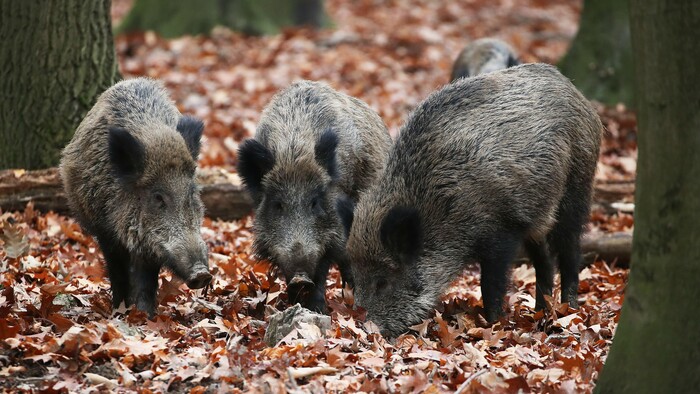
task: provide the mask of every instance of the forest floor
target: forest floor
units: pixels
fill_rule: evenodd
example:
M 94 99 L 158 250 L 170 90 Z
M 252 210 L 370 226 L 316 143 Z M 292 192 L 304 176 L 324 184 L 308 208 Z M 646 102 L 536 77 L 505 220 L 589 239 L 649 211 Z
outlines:
M 533 267 L 520 263 L 513 268 L 507 319 L 489 328 L 483 325 L 478 266 L 467 269 L 445 296 L 435 315 L 394 341 L 385 340 L 352 306 L 350 291 L 342 292 L 337 271 L 329 277 L 327 297 L 332 314 L 332 329 L 324 333 L 310 325 L 297 330 L 272 348 L 262 340 L 271 313 L 287 308 L 285 286 L 268 263 L 255 261 L 250 255 L 251 218 L 230 222 L 206 219 L 201 232 L 208 245 L 214 281 L 207 291 L 191 291 L 164 271 L 161 276 L 158 315 L 152 322 L 138 311 L 111 308 L 108 280 L 104 277 L 103 258 L 93 239 L 82 231 L 73 219 L 50 212 L 38 212 L 30 205 L 22 212 L 0 212 L 0 387 L 6 391 L 68 392 L 130 390 L 148 392 L 285 391 L 496 392 L 591 392 L 608 352 L 619 316 L 628 270 L 616 267 L 615 261 L 597 261 L 580 272 L 579 310 L 554 302 L 547 311 L 534 313 L 535 276 Z M 431 92 L 447 82 L 452 62 L 465 44 L 476 37 L 497 36 L 513 44 L 524 62 L 558 62 L 575 33 L 582 1 L 500 0 L 423 1 L 327 0 L 328 10 L 336 25 L 326 30 L 292 29 L 270 37 L 250 37 L 217 27 L 211 35 L 165 40 L 150 32 L 116 36 L 117 52 L 123 77 L 148 76 L 164 81 L 181 111 L 205 119 L 206 129 L 200 165 L 235 168 L 237 143 L 253 133 L 261 110 L 275 92 L 298 79 L 321 80 L 370 104 L 384 119 L 394 137 L 412 109 Z M 636 122 L 634 114 L 621 106 L 597 106 L 607 130 L 596 177 L 603 180 L 632 180 L 636 169 Z M 632 231 L 633 220 L 631 213 L 592 211 L 588 232 Z M 118 21 L 129 8 L 129 0 L 114 0 L 113 17 Z

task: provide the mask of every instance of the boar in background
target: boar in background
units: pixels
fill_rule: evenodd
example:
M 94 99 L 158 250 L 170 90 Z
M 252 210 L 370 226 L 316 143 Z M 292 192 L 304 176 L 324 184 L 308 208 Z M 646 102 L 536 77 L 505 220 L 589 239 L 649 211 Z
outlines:
M 515 66 L 520 65 L 518 58 L 511 46 L 501 40 L 492 38 L 483 38 L 475 41 L 466 46 L 460 53 L 454 63 L 450 80 L 454 81 L 460 78 L 474 76 L 486 73 L 500 70 Z

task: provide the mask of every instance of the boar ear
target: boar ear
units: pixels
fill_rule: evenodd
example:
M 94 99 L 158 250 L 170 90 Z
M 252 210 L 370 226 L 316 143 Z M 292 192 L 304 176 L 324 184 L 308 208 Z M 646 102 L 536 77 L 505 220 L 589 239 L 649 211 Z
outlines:
M 241 144 L 238 151 L 238 161 L 237 170 L 247 188 L 256 204 L 260 201 L 261 184 L 263 176 L 272 169 L 274 162 L 274 156 L 270 150 L 255 139 L 248 139 Z
M 507 66 L 508 68 L 516 66 L 521 64 L 519 60 L 512 54 L 509 54 L 507 62 Z
M 187 116 L 182 116 L 177 125 L 177 130 L 182 136 L 185 141 L 190 152 L 194 160 L 197 161 L 198 159 L 201 143 L 201 138 L 204 126 L 203 122 L 195 117 Z
M 145 166 L 145 148 L 142 143 L 129 133 L 126 129 L 119 127 L 109 127 L 108 146 L 109 157 L 115 173 L 118 178 L 128 180 L 137 180 L 143 171 Z
M 422 233 L 420 216 L 418 212 L 415 208 L 405 207 L 394 207 L 388 213 L 384 219 L 380 228 L 380 238 L 383 245 L 396 260 L 403 264 L 411 264 L 415 262 L 422 247 Z
M 461 56 L 459 56 L 454 65 L 453 68 L 450 80 L 452 82 L 460 78 L 465 77 L 469 77 L 470 75 L 468 66 L 464 64 L 465 63 L 461 61 Z
M 336 207 L 343 226 L 345 230 L 345 237 L 350 236 L 349 235 L 354 217 L 354 202 L 346 195 L 344 194 L 336 200 Z
M 331 178 L 336 179 L 338 174 L 337 173 L 336 150 L 338 143 L 338 137 L 335 131 L 330 128 L 324 131 L 315 147 L 315 157 L 317 162 L 327 171 Z

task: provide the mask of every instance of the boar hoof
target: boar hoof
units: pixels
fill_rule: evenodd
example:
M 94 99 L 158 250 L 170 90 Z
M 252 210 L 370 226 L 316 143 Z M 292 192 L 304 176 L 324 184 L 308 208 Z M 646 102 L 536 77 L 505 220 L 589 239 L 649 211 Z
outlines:
M 198 289 L 202 288 L 206 286 L 210 283 L 212 279 L 212 275 L 208 272 L 202 271 L 191 276 L 186 282 L 187 286 L 191 289 Z

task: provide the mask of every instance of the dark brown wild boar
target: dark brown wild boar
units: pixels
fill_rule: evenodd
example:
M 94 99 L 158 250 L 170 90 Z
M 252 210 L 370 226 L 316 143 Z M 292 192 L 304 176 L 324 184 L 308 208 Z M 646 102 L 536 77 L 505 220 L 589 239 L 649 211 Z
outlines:
M 105 257 L 115 307 L 124 301 L 126 305 L 134 304 L 152 317 L 155 312 L 159 270 L 164 266 L 184 280 L 190 288 L 202 288 L 212 280 L 208 268 L 207 250 L 200 233 L 203 211 L 195 176 L 203 124 L 200 120 L 180 115 L 161 83 L 150 79 L 138 78 L 119 82 L 103 93 L 79 126 L 71 142 L 63 151 L 60 168 L 68 200 L 80 224 L 96 237 Z
M 451 75 L 451 81 L 464 77 L 469 77 L 500 70 L 519 65 L 521 64 L 511 46 L 501 40 L 493 38 L 483 38 L 474 41 L 466 46 L 460 53 L 454 63 Z
M 361 101 L 336 91 L 324 83 L 304 81 L 294 84 L 277 94 L 263 111 L 255 137 L 244 142 L 239 149 L 238 170 L 255 203 L 254 246 L 255 253 L 277 265 L 286 279 L 291 303 L 300 302 L 306 307 L 319 311 L 325 311 L 325 281 L 331 262 L 338 264 L 344 280 L 353 283 L 346 265 L 345 250 L 346 233 L 336 210 L 338 206 L 350 209 L 357 199 L 376 179 L 383 168 L 391 143 L 387 129 L 377 114 Z
M 355 281 L 355 300 L 388 336 L 398 335 L 428 316 L 450 283 L 458 277 L 467 263 L 478 262 L 481 267 L 481 286 L 486 317 L 491 323 L 502 316 L 508 269 L 522 243 L 534 262 L 537 280 L 537 308 L 544 307 L 544 295 L 552 295 L 553 273 L 551 258 L 557 257 L 561 275 L 562 301 L 577 307 L 578 273 L 580 257 L 579 239 L 588 216 L 593 180 L 603 128 L 594 108 L 556 68 L 541 64 L 529 64 L 455 81 L 429 96 L 409 117 L 390 153 L 385 171 L 360 200 L 354 213 L 346 209 L 341 214 L 352 226 L 346 245 Z

